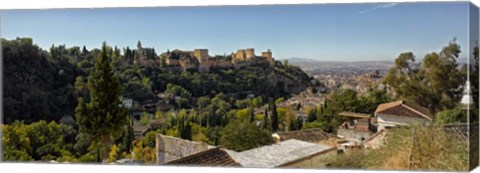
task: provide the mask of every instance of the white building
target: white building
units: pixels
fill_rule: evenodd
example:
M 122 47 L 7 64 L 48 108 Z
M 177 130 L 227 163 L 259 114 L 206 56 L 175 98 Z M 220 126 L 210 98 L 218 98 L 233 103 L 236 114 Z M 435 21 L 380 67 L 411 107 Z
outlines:
M 129 98 L 122 98 L 121 100 L 124 107 L 129 108 L 127 109 L 131 109 L 133 105 L 133 100 Z
M 466 83 L 464 87 L 463 95 L 461 99 L 461 103 L 463 107 L 464 108 L 469 110 L 473 103 L 473 98 L 471 94 L 470 83 L 470 81 L 466 81 Z

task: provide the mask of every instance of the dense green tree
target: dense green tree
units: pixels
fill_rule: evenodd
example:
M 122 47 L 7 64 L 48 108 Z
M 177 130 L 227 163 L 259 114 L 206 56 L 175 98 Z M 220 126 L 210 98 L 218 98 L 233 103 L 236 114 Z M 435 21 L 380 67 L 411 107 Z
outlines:
M 197 104 L 200 108 L 201 109 L 205 108 L 209 103 L 210 105 L 210 99 L 207 97 L 203 96 L 198 98 Z
M 477 44 L 474 48 L 472 52 L 473 52 L 473 62 L 470 63 L 470 70 L 471 70 L 470 74 L 470 78 L 471 90 L 475 107 L 477 109 L 478 109 L 479 103 L 479 68 L 480 70 L 479 63 L 479 49 L 478 42 L 477 40 Z
M 141 139 L 143 147 L 155 148 L 156 139 L 154 138 L 156 138 L 156 134 L 158 134 L 154 131 L 151 131 L 147 132 L 142 140 Z
M 221 132 L 220 145 L 228 149 L 238 151 L 242 151 L 262 146 L 267 145 L 274 143 L 274 141 L 269 131 L 262 129 L 251 123 L 238 121 L 234 121 L 229 123 Z
M 220 144 L 220 139 L 222 136 L 221 132 L 222 132 L 223 129 L 224 128 L 216 126 L 218 127 L 207 127 L 207 136 L 212 142 L 213 140 L 213 145 L 217 146 L 218 145 Z
M 9 124 L 17 120 L 21 120 L 27 123 L 31 123 L 41 120 L 52 121 L 52 120 L 59 121 L 64 115 L 73 115 L 76 102 L 73 92 L 73 84 L 75 81 L 75 77 L 83 73 L 69 61 L 67 53 L 63 54 L 60 58 L 54 59 L 51 54 L 43 50 L 33 43 L 31 38 L 18 38 L 14 40 L 9 40 L 1 39 L 1 45 L 4 67 L 3 84 L 3 123 Z
M 415 56 L 411 53 L 402 53 L 395 61 L 395 66 L 390 69 L 383 82 L 393 89 L 396 94 L 398 99 L 401 99 L 416 103 L 428 108 L 434 111 L 438 111 L 455 107 L 461 97 L 461 91 L 460 86 L 465 83 L 466 71 L 465 67 L 459 68 L 457 61 L 460 51 L 460 46 L 453 41 L 451 42 L 438 53 L 434 52 L 426 55 L 421 63 L 415 63 Z
M 257 97 L 253 99 L 252 100 L 252 106 L 256 107 L 257 108 L 263 105 L 263 102 L 262 97 L 258 96 L 260 97 Z
M 307 116 L 307 120 L 308 122 L 312 122 L 316 120 L 317 118 L 317 112 L 315 108 L 311 108 L 313 109 L 308 110 Z
M 463 109 L 459 108 L 461 107 L 457 107 L 453 109 L 450 109 L 439 112 L 435 118 L 435 123 L 438 124 L 442 124 L 461 123 L 467 123 L 467 118 L 468 114 L 467 110 Z
M 330 94 L 328 99 L 326 99 L 320 115 L 318 117 L 318 123 L 310 124 L 306 124 L 305 126 L 309 126 L 314 125 L 321 128 L 325 131 L 331 133 L 335 133 L 339 125 L 348 119 L 336 115 L 339 113 L 344 111 L 353 112 L 359 112 L 364 109 L 359 98 L 354 90 L 347 89 L 349 90 L 341 90 L 334 92 Z
M 301 130 L 303 126 L 303 118 L 300 116 L 295 117 L 297 118 L 293 118 L 289 124 L 289 131 L 292 131 Z
M 143 112 L 140 117 L 139 123 L 144 126 L 145 126 L 149 125 L 151 120 L 150 116 L 147 112 Z
M 366 113 L 370 114 L 373 113 L 379 104 L 386 103 L 392 101 L 392 100 L 388 95 L 386 90 L 378 89 L 376 89 L 376 86 L 373 86 L 374 89 L 372 89 L 364 96 L 362 96 L 359 98 L 360 106 L 357 111 L 359 112 Z
M 76 109 L 76 115 L 79 128 L 82 133 L 87 133 L 91 137 L 92 143 L 94 146 L 102 149 L 102 158 L 107 158 L 108 146 L 114 140 L 120 136 L 122 132 L 122 128 L 128 123 L 127 118 L 127 111 L 125 108 L 118 106 L 122 103 L 119 98 L 122 88 L 119 78 L 116 76 L 112 68 L 111 61 L 111 51 L 105 42 L 102 47 L 102 51 L 101 56 L 98 57 L 95 64 L 95 71 L 89 76 L 87 85 L 90 93 L 90 102 L 85 103 L 82 98 L 79 99 L 79 103 Z
M 56 160 L 61 158 L 65 158 L 73 156 L 73 139 L 77 132 L 69 125 L 58 124 L 53 121 L 49 123 L 42 120 L 31 124 L 23 124 L 23 122 L 16 121 L 9 125 L 5 125 L 1 127 L 2 133 L 2 140 L 1 142 L 3 151 L 2 156 L 2 160 L 15 161 L 38 160 Z

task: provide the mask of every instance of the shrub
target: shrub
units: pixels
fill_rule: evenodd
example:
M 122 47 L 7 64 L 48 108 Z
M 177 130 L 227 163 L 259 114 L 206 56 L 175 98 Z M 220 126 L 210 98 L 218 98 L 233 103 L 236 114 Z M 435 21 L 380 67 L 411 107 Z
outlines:
M 329 163 L 329 167 L 342 168 L 380 169 L 385 170 L 404 170 L 455 171 L 466 171 L 468 167 L 468 154 L 467 141 L 460 140 L 452 134 L 448 134 L 440 127 L 405 127 L 392 129 L 388 130 L 383 146 L 377 150 L 367 150 L 363 152 L 353 153 L 349 153 L 333 158 Z
M 97 160 L 97 158 L 96 154 L 88 153 L 82 156 L 78 159 L 78 162 L 87 163 L 95 163 Z

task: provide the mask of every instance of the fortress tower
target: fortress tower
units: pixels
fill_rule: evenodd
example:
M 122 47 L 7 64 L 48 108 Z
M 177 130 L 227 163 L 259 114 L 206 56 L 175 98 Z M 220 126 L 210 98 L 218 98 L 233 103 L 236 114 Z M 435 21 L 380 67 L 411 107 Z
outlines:
M 245 61 L 246 59 L 246 53 L 244 49 L 239 49 L 235 55 L 236 55 L 235 58 L 236 59 L 240 61 Z
M 209 60 L 208 49 L 195 49 L 193 53 L 193 56 L 197 59 L 199 64 L 198 65 L 198 70 L 201 72 L 208 72 L 212 62 L 210 61 Z
M 255 58 L 255 56 L 254 49 L 252 48 L 247 48 L 246 51 L 246 57 L 247 61 L 249 59 Z
M 270 50 L 269 48 L 267 52 L 262 52 L 262 57 L 264 57 L 267 61 L 268 62 L 271 64 L 275 63 L 274 62 L 272 55 L 272 52 Z
M 209 57 L 208 53 L 208 49 L 195 49 L 194 52 L 194 57 L 198 59 L 199 63 L 204 63 L 208 62 L 208 57 Z

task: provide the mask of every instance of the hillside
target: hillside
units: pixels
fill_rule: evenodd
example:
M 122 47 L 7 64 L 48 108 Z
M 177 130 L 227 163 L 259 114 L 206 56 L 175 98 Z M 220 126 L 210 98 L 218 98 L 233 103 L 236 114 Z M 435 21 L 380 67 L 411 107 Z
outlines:
M 2 39 L 2 48 L 5 58 L 4 81 L 4 122 L 8 124 L 16 120 L 23 120 L 28 123 L 40 120 L 59 120 L 66 115 L 73 116 L 78 96 L 88 99 L 88 92 L 86 88 L 87 76 L 93 69 L 93 63 L 99 52 L 98 48 L 89 50 L 75 46 L 70 48 L 63 46 L 53 46 L 49 51 L 43 50 L 36 45 L 28 38 L 18 38 L 14 40 L 8 40 Z M 284 65 L 277 61 L 274 65 L 266 64 L 253 65 L 238 69 L 228 68 L 215 68 L 206 74 L 193 70 L 182 72 L 172 72 L 157 66 L 146 67 L 138 65 L 116 66 L 116 70 L 121 80 L 124 89 L 123 96 L 128 97 L 139 103 L 150 103 L 155 102 L 159 99 L 158 95 L 167 90 L 167 85 L 172 84 L 185 91 L 183 96 L 188 96 L 189 105 L 196 105 L 195 98 L 203 96 L 213 96 L 219 93 L 234 95 L 233 99 L 244 99 L 249 93 L 266 98 L 287 97 L 292 94 L 301 92 L 310 85 L 310 77 L 298 67 L 293 65 Z M 114 53 L 114 60 L 125 58 L 115 46 Z

